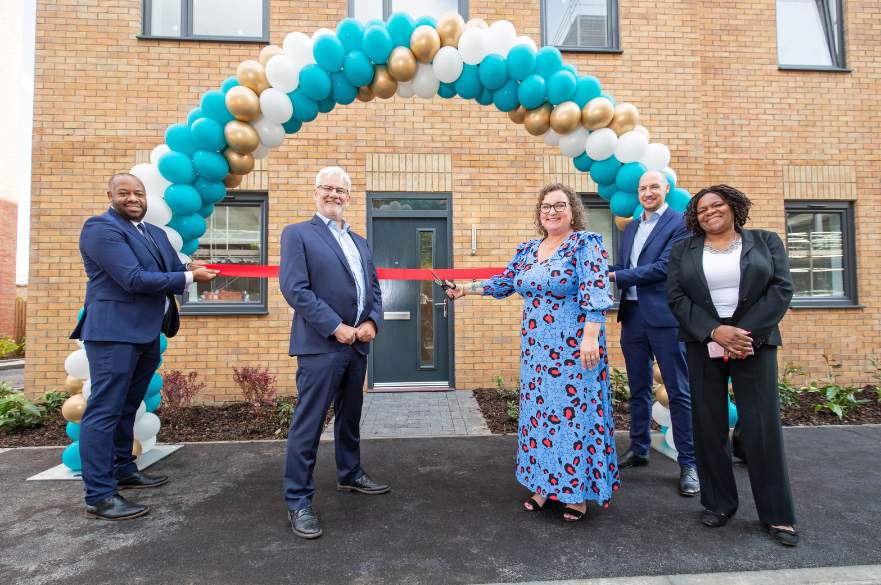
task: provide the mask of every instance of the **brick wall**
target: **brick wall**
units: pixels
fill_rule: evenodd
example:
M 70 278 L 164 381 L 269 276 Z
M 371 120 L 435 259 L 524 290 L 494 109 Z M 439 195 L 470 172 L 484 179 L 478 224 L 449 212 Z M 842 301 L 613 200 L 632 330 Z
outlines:
M 0 197 L 0 337 L 12 337 L 14 333 L 15 302 L 16 292 L 15 280 L 16 274 L 16 246 L 17 224 L 17 204 L 7 199 Z
M 824 351 L 843 361 L 846 380 L 865 379 L 869 355 L 881 345 L 879 267 L 881 214 L 877 186 L 881 141 L 876 133 L 881 119 L 881 5 L 867 0 L 846 1 L 848 73 L 791 72 L 777 70 L 774 2 L 668 1 L 637 0 L 620 3 L 622 54 L 565 53 L 565 61 L 597 76 L 616 99 L 636 103 L 653 138 L 670 146 L 681 185 L 691 190 L 723 180 L 742 188 L 755 202 L 752 225 L 783 232 L 783 194 L 810 175 L 793 167 L 846 168 L 828 174 L 844 185 L 842 193 L 856 201 L 857 259 L 860 308 L 795 310 L 784 321 L 785 346 L 781 357 L 820 374 Z M 82 221 L 105 208 L 104 183 L 111 173 L 132 167 L 139 153 L 160 143 L 167 125 L 183 120 L 205 90 L 218 87 L 243 59 L 257 58 L 258 44 L 140 40 L 140 0 L 40 0 L 38 5 L 28 363 L 25 380 L 31 392 L 41 392 L 64 383 L 63 360 L 76 346 L 66 338 L 82 300 L 85 280 L 76 245 Z M 279 235 L 285 224 L 309 218 L 313 210 L 310 185 L 317 168 L 338 163 L 352 174 L 355 195 L 348 217 L 356 230 L 364 234 L 369 166 L 380 153 L 438 155 L 451 162 L 448 179 L 453 196 L 453 242 L 455 267 L 506 264 L 517 243 L 532 236 L 532 199 L 551 174 L 564 173 L 554 161 L 558 154 L 495 110 L 459 100 L 394 99 L 341 107 L 309 124 L 270 156 L 267 174 L 270 196 L 269 261 L 279 261 Z M 165 358 L 165 368 L 199 369 L 209 384 L 205 400 L 229 400 L 237 396 L 229 367 L 244 364 L 269 366 L 288 390 L 293 386 L 294 361 L 285 355 L 291 312 L 271 282 L 268 316 L 186 317 Z M 517 376 L 519 302 L 468 299 L 457 307 L 455 372 L 458 388 L 492 384 L 494 375 Z M 270 39 L 279 45 L 287 32 L 333 26 L 346 14 L 347 0 L 300 2 L 271 0 Z M 471 0 L 470 17 L 512 20 L 519 32 L 540 39 L 540 2 Z M 622 366 L 613 317 L 608 328 L 613 363 Z M 478 254 L 471 256 L 471 225 L 480 225 Z

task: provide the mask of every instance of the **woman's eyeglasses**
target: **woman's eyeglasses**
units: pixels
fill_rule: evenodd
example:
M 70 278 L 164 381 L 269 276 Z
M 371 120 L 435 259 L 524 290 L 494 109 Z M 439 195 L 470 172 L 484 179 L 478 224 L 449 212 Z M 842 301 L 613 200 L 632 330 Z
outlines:
M 568 202 L 558 202 L 554 204 L 540 204 L 540 210 L 542 214 L 549 214 L 552 209 L 557 213 L 561 213 L 565 211 L 569 205 Z

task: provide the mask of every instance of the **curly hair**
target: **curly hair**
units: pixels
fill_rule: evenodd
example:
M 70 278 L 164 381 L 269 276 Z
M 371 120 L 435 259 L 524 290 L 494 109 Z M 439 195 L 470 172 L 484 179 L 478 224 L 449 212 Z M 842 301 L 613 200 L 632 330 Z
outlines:
M 568 202 L 572 212 L 572 220 L 571 225 L 574 231 L 582 231 L 587 229 L 586 214 L 582 202 L 573 189 L 561 183 L 553 183 L 546 186 L 540 191 L 535 208 L 534 223 L 536 228 L 539 233 L 546 237 L 548 235 L 541 223 L 541 212 L 540 208 L 546 195 L 551 192 L 556 191 L 561 191 L 567 196 Z
M 689 202 L 685 214 L 685 221 L 687 229 L 695 234 L 703 235 L 705 233 L 700 226 L 697 217 L 697 208 L 699 200 L 708 193 L 715 193 L 731 208 L 734 218 L 734 229 L 739 232 L 749 219 L 749 210 L 752 205 L 751 201 L 744 193 L 733 187 L 725 184 L 718 184 L 700 190 Z

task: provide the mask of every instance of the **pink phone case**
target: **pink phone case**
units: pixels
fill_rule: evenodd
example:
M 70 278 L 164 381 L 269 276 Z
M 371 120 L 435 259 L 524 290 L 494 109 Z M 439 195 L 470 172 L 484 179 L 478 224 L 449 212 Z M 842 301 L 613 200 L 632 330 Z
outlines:
M 714 341 L 710 341 L 708 344 L 708 350 L 710 359 L 716 359 L 724 357 L 724 349 L 721 345 Z

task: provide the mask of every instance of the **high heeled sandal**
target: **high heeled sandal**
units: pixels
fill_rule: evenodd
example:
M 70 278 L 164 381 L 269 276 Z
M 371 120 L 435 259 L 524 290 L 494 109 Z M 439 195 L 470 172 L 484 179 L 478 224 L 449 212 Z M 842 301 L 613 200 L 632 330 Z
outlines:
M 545 499 L 543 503 L 539 504 L 538 500 L 535 499 L 535 495 L 534 494 L 523 502 L 523 510 L 530 512 L 537 512 L 543 510 L 547 504 L 549 500 Z
M 568 506 L 564 506 L 563 513 L 562 517 L 564 521 L 569 522 L 576 522 L 582 520 L 586 515 L 586 511 L 582 511 Z

